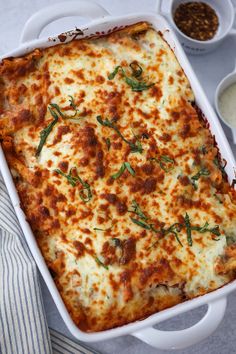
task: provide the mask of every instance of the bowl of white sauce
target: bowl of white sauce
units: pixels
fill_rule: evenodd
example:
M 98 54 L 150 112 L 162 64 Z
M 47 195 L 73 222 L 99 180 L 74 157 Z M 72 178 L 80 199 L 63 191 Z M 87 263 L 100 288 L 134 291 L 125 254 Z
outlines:
M 219 84 L 216 91 L 215 100 L 215 104 L 217 112 L 222 121 L 232 130 L 233 140 L 236 145 L 236 66 L 235 70 L 224 78 Z

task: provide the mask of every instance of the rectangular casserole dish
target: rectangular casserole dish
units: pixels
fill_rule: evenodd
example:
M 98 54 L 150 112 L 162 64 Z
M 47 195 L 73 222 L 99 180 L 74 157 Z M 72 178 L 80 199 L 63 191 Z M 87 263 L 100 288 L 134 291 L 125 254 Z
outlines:
M 42 257 L 30 228 L 20 207 L 19 199 L 15 188 L 2 151 L 1 152 L 1 167 L 2 173 L 18 217 L 30 248 L 49 288 L 61 314 L 71 332 L 80 340 L 89 341 L 95 341 L 129 333 L 135 335 L 141 339 L 152 345 L 163 348 L 174 347 L 183 347 L 194 343 L 210 334 L 216 327 L 223 315 L 226 303 L 225 298 L 226 294 L 235 288 L 235 281 L 216 291 L 166 310 L 151 316 L 145 320 L 130 324 L 117 328 L 97 333 L 84 333 L 75 326 L 68 314 Z M 156 30 L 162 32 L 165 39 L 174 51 L 177 58 L 190 81 L 191 86 L 195 95 L 197 104 L 207 118 L 212 132 L 215 136 L 223 158 L 227 160 L 226 172 L 231 180 L 234 178 L 234 170 L 235 162 L 229 146 L 219 123 L 214 113 L 202 91 L 196 78 L 185 56 L 174 35 L 163 17 L 150 14 L 141 15 L 137 14 L 118 18 L 107 17 L 101 20 L 93 21 L 87 25 L 83 31 L 85 36 L 91 36 L 96 33 L 105 33 L 115 28 L 119 28 L 139 22 L 144 21 L 151 23 Z M 207 314 L 201 322 L 189 329 L 181 332 L 183 336 L 178 333 L 161 333 L 151 328 L 140 331 L 144 328 L 181 313 L 205 303 L 209 303 L 209 309 Z M 23 40 L 30 40 L 29 36 L 36 36 L 41 28 L 41 27 L 54 18 L 65 14 L 65 9 L 62 4 L 58 4 L 52 9 L 46 10 L 37 17 L 32 18 L 26 25 Z M 29 52 L 36 48 L 44 48 L 58 43 L 62 37 L 61 36 L 48 40 L 40 40 L 28 42 L 15 51 L 5 56 L 18 56 Z M 68 7 L 69 7 L 74 14 L 76 8 L 79 12 L 85 15 L 89 12 L 95 14 L 102 10 L 98 10 L 97 5 L 77 2 L 66 6 L 68 15 Z M 72 31 L 65 36 L 68 41 L 78 33 Z M 186 342 L 186 338 L 191 338 L 191 340 Z

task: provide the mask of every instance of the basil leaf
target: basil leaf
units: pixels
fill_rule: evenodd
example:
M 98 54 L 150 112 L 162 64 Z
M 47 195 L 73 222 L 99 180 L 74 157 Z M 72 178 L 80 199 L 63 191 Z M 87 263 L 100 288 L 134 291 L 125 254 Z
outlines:
M 79 121 L 82 117 L 76 117 L 78 113 L 78 110 L 75 105 L 74 100 L 72 96 L 68 96 L 71 97 L 69 101 L 70 101 L 70 105 L 75 111 L 76 112 L 72 115 L 68 115 L 62 112 L 62 111 L 59 106 L 60 105 L 54 104 L 56 103 L 52 103 L 49 105 L 57 111 L 57 112 L 61 117 L 61 118 L 66 120 L 69 119 L 75 120 Z
M 37 158 L 40 154 L 44 145 L 45 144 L 47 139 L 53 128 L 58 121 L 59 118 L 57 114 L 49 107 L 49 110 L 53 118 L 54 118 L 52 122 L 48 123 L 50 124 L 40 132 L 40 141 L 36 151 L 36 156 Z
M 140 78 L 141 74 L 142 76 L 143 71 L 142 67 L 137 63 L 136 62 L 132 62 L 130 65 L 132 71 L 132 75 L 135 79 L 132 78 L 127 76 L 122 66 L 117 66 L 114 70 L 113 72 L 108 75 L 108 79 L 111 80 L 116 76 L 119 70 L 124 78 L 125 82 L 132 88 L 132 91 L 138 92 L 149 89 L 151 87 L 156 84 L 152 83 L 148 84 L 146 82 L 137 80 L 137 78 Z
M 151 230 L 152 229 L 151 225 L 148 224 L 144 222 L 139 220 L 132 217 L 130 218 L 132 221 L 132 222 L 141 227 L 147 230 Z
M 118 172 L 112 175 L 111 178 L 116 179 L 120 177 L 124 172 L 126 170 L 126 166 L 123 164 L 125 163 L 123 163 Z
M 70 184 L 74 187 L 75 187 L 78 181 L 79 181 L 77 177 L 72 176 L 72 168 L 69 173 L 70 174 L 66 174 L 59 169 L 55 169 L 54 171 L 56 172 L 67 179 L 69 183 Z
M 74 110 L 75 112 L 75 116 L 77 114 L 78 110 L 76 105 L 75 104 L 73 96 L 69 95 L 70 99 L 69 98 L 70 105 Z
M 175 160 L 170 157 L 166 155 L 163 155 L 159 157 L 161 158 L 154 158 L 156 157 L 150 158 L 149 159 L 150 161 L 154 161 L 158 163 L 161 168 L 166 172 L 168 172 L 174 169 Z
M 162 155 L 160 158 L 160 162 L 159 163 L 161 168 L 166 172 L 168 172 L 174 169 L 174 163 L 175 163 L 174 159 L 173 159 L 166 155 Z M 168 169 L 168 164 L 170 164 L 170 166 Z
M 132 212 L 139 216 L 141 219 L 146 220 L 149 218 L 146 216 L 145 215 L 142 211 L 139 205 L 136 201 L 137 200 L 133 200 L 132 203 L 132 207 L 134 210 L 129 211 Z
M 203 145 L 199 148 L 200 150 L 203 155 L 207 154 L 208 150 L 207 152 L 207 149 L 205 145 Z
M 123 70 L 121 66 L 116 66 L 118 67 L 115 67 L 114 71 L 108 75 L 108 79 L 110 80 L 114 79 L 114 78 L 117 74 L 120 68 L 123 72 Z
M 110 138 L 106 138 L 105 141 L 105 142 L 107 146 L 108 152 L 110 150 L 111 142 L 110 143 Z
M 96 227 L 92 229 L 95 231 L 105 231 L 103 232 L 110 230 L 111 230 L 114 225 L 111 225 L 111 227 L 104 229 L 98 228 Z
M 106 119 L 103 120 L 101 116 L 100 115 L 96 117 L 98 122 L 103 126 L 111 128 L 115 130 L 115 131 L 119 136 L 122 140 L 130 146 L 131 152 L 137 152 L 142 153 L 143 150 L 141 144 L 136 144 L 129 141 L 122 135 L 118 128 L 113 122 Z
M 154 86 L 154 83 L 149 84 L 145 84 L 147 83 L 141 81 L 137 81 L 133 79 L 126 76 L 125 77 L 125 81 L 132 89 L 132 91 L 137 92 L 143 91 L 148 89 L 153 86 Z
M 82 186 L 83 188 L 79 193 L 80 198 L 85 202 L 86 202 L 90 201 L 92 197 L 92 193 L 90 187 L 90 185 L 86 182 L 83 181 L 77 173 L 77 169 L 78 168 L 74 167 L 70 169 L 69 174 L 66 174 L 59 169 L 55 169 L 54 171 L 66 178 L 70 184 L 74 187 L 78 184 L 78 181 Z M 76 176 L 72 174 L 73 169 L 74 170 L 76 171 Z
M 129 162 L 125 162 L 124 164 L 129 173 L 133 176 L 135 176 L 135 171 L 131 166 Z
M 131 65 L 129 65 L 132 71 L 132 76 L 136 78 L 140 77 L 142 75 L 143 71 L 142 67 L 135 61 L 133 62 L 129 64 Z
M 197 190 L 198 186 L 197 187 L 196 181 L 202 176 L 206 176 L 210 175 L 210 171 L 206 168 L 202 168 L 197 174 L 191 177 L 192 183 L 194 187 L 195 190 Z
M 219 160 L 218 156 L 216 156 L 213 161 L 215 165 L 219 168 L 221 172 L 224 177 L 227 177 L 227 175 L 225 171 L 225 169 L 227 162 L 228 161 L 224 160 L 224 164 L 223 166 Z
M 190 247 L 191 245 L 192 247 L 192 235 L 191 233 L 192 229 L 191 227 L 189 215 L 186 213 L 184 218 L 187 234 L 187 241 Z
M 79 193 L 80 197 L 85 203 L 91 200 L 92 196 L 92 191 L 91 193 L 90 185 L 88 183 L 84 182 L 80 179 L 82 186 L 83 184 L 83 188 Z
M 126 162 L 124 162 L 120 168 L 118 172 L 111 176 L 111 178 L 116 179 L 120 177 L 124 172 L 127 169 L 129 173 L 133 176 L 135 175 L 135 171 L 134 170 L 131 166 L 130 163 Z
M 198 226 L 192 226 L 192 230 L 195 230 L 201 233 L 209 232 L 215 234 L 213 235 L 220 236 L 221 234 L 221 233 L 219 229 L 219 225 L 217 225 L 211 228 L 207 227 L 209 226 L 209 224 L 207 221 L 202 227 Z
M 122 243 L 120 239 L 116 238 L 112 238 L 111 240 L 114 244 L 115 247 L 120 247 Z
M 178 234 L 181 230 L 182 228 L 182 224 L 178 223 L 175 223 L 172 225 L 167 229 L 162 229 L 162 233 L 165 235 L 170 234 L 168 233 L 174 234 L 175 237 L 178 243 L 183 247 L 183 245 L 180 240 L 178 236 Z
M 95 258 L 95 262 L 96 261 L 98 265 L 100 265 L 107 270 L 109 270 L 109 267 L 106 265 L 96 256 Z
M 66 115 L 63 113 L 58 105 L 54 103 L 50 103 L 48 108 L 51 114 L 54 119 L 53 121 L 49 123 L 49 125 L 40 132 L 40 141 L 36 151 L 36 157 L 38 157 L 43 147 L 46 142 L 47 138 L 51 132 L 55 124 L 58 122 L 59 116 L 64 119 L 72 119 L 79 120 L 82 118 L 75 118 L 78 112 L 78 110 L 74 102 L 74 98 L 70 95 L 70 105 L 75 111 L 74 115 L 70 116 Z
M 223 204 L 222 197 L 223 199 L 223 195 L 221 194 L 217 195 L 219 194 L 215 193 L 213 194 L 216 199 L 217 199 L 220 204 Z
M 217 236 L 220 236 L 221 234 L 220 229 L 219 231 L 219 226 L 217 225 L 211 228 L 209 228 L 209 223 L 207 222 L 202 226 L 192 226 L 190 222 L 190 219 L 187 213 L 186 214 L 184 218 L 187 232 L 187 239 L 190 246 L 192 246 L 192 241 L 191 232 L 193 231 L 197 231 L 200 233 L 204 233 L 209 232 Z
M 191 177 L 191 179 L 196 180 L 194 181 L 198 180 L 201 176 L 206 176 L 210 175 L 210 171 L 206 168 L 202 168 L 197 174 Z

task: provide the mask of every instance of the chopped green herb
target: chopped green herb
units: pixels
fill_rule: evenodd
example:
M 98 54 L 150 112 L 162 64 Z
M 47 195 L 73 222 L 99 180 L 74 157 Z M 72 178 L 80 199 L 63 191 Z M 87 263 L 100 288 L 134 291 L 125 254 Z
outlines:
M 109 74 L 108 77 L 109 80 L 113 80 L 114 78 L 117 74 L 120 71 L 125 81 L 132 89 L 132 91 L 137 92 L 143 91 L 148 89 L 154 85 L 154 83 L 148 84 L 146 82 L 139 80 L 141 75 L 142 75 L 143 71 L 142 67 L 137 63 L 133 62 L 130 65 L 132 71 L 132 75 L 134 78 L 134 79 L 130 77 L 127 76 L 122 66 L 117 66 L 112 73 Z
M 126 169 L 127 169 L 129 173 L 133 176 L 135 175 L 135 171 L 134 170 L 131 166 L 129 162 L 124 162 L 120 168 L 118 172 L 111 176 L 113 179 L 117 179 L 118 178 L 123 174 Z
M 192 235 L 191 233 L 192 229 L 191 227 L 189 215 L 186 212 L 185 218 L 184 216 L 185 225 L 187 233 L 187 241 L 190 247 L 191 245 L 192 247 Z
M 166 229 L 162 228 L 160 231 L 160 235 L 161 234 L 164 236 L 169 234 L 169 233 L 174 235 L 178 243 L 183 247 L 183 245 L 180 240 L 178 234 L 181 230 L 183 226 L 182 224 L 178 223 L 174 223 L 174 224 L 170 226 L 170 227 Z M 159 240 L 155 241 L 148 249 L 149 250 L 154 247 L 158 244 Z M 156 229 L 155 231 L 157 231 Z
M 92 229 L 95 231 L 107 231 L 112 229 L 113 225 L 111 227 L 104 229 L 95 227 L 95 228 Z
M 133 132 L 133 129 L 132 132 L 134 136 L 136 139 L 136 145 L 139 151 L 142 152 L 142 150 L 143 152 L 142 145 L 139 139 L 141 138 Z
M 133 62 L 129 65 L 132 71 L 132 76 L 136 78 L 140 77 L 142 75 L 143 71 L 142 67 L 135 61 Z
M 78 112 L 79 111 L 76 105 L 75 104 L 73 96 L 69 95 L 70 99 L 69 98 L 70 105 L 74 110 L 75 111 L 74 115 L 76 115 Z
M 97 116 L 97 121 L 103 126 L 111 128 L 115 130 L 115 131 L 119 136 L 122 140 L 130 146 L 131 152 L 137 152 L 142 153 L 143 150 L 141 144 L 136 144 L 129 141 L 122 135 L 118 128 L 115 124 L 115 123 L 106 119 L 103 120 L 101 116 Z
M 155 242 L 151 244 L 152 245 L 148 247 L 147 250 L 148 251 L 152 249 L 153 248 L 158 244 L 159 240 L 155 241 Z
M 107 270 L 109 270 L 109 267 L 102 262 L 98 257 L 95 257 L 95 261 L 96 261 L 98 265 L 100 265 Z
M 74 102 L 74 100 L 72 96 L 68 96 L 70 97 L 70 105 L 75 111 L 74 115 L 70 116 L 66 115 L 63 113 L 58 105 L 54 103 L 50 103 L 48 108 L 51 114 L 54 119 L 53 121 L 49 123 L 49 125 L 40 132 L 40 141 L 38 147 L 36 151 L 36 156 L 38 157 L 46 141 L 54 126 L 58 121 L 59 117 L 58 114 L 64 119 L 74 119 L 78 120 L 82 118 L 74 118 L 77 116 L 78 110 Z
M 133 210 L 129 211 L 133 213 L 134 213 L 140 217 L 141 219 L 146 220 L 149 218 L 146 216 L 145 215 L 142 211 L 139 205 L 136 201 L 137 200 L 133 200 L 132 202 L 132 206 Z
M 106 138 L 105 141 L 105 142 L 107 146 L 108 152 L 110 150 L 111 142 L 110 143 L 110 138 Z
M 202 154 L 205 154 L 203 155 L 207 154 L 207 149 L 205 145 L 204 145 L 199 148 Z
M 209 223 L 207 222 L 202 226 L 192 226 L 188 215 L 186 212 L 185 218 L 184 216 L 186 231 L 187 229 L 187 240 L 189 245 L 192 246 L 192 237 L 191 232 L 193 231 L 197 231 L 200 233 L 210 232 L 211 233 L 217 236 L 220 236 L 221 234 L 220 229 L 219 231 L 219 226 L 217 225 L 211 228 L 209 228 Z
M 54 126 L 58 121 L 59 118 L 57 114 L 49 107 L 49 110 L 53 118 L 54 118 L 53 121 L 50 122 L 49 125 L 40 132 L 40 141 L 36 151 L 36 157 L 38 157 L 39 156 L 46 141 Z
M 147 230 L 152 230 L 152 226 L 144 222 L 139 220 L 132 217 L 130 218 L 132 221 L 132 222 L 141 227 L 142 227 Z
M 219 168 L 223 176 L 226 177 L 227 175 L 225 171 L 225 169 L 227 162 L 228 161 L 224 160 L 224 165 L 221 164 L 218 157 L 216 156 L 213 161 L 215 165 Z
M 146 90 L 155 85 L 154 83 L 148 84 L 142 81 L 138 81 L 133 79 L 126 76 L 125 77 L 125 81 L 132 89 L 132 91 L 136 92 L 140 92 Z
M 115 247 L 120 247 L 121 245 L 121 240 L 117 238 L 112 238 L 111 240 L 114 244 Z
M 178 236 L 178 233 L 173 231 L 172 232 L 174 235 L 177 241 L 181 246 L 182 248 L 183 246 L 183 245 L 180 240 Z
M 129 173 L 133 176 L 135 175 L 135 171 L 134 170 L 131 166 L 129 162 L 125 162 L 124 164 Z
M 55 169 L 54 171 L 66 178 L 70 184 L 74 187 L 78 184 L 78 181 L 83 187 L 83 188 L 79 193 L 81 199 L 85 202 L 86 202 L 90 201 L 92 197 L 92 193 L 90 187 L 90 185 L 86 182 L 83 181 L 77 173 L 77 169 L 78 168 L 74 167 L 70 169 L 69 174 L 67 174 L 63 173 L 60 169 Z M 75 171 L 75 173 L 72 172 Z
M 160 166 L 165 172 L 169 172 L 169 171 L 173 170 L 175 161 L 173 159 L 166 155 L 163 155 L 159 157 L 161 158 L 151 158 L 148 160 L 157 162 Z
M 91 200 L 92 196 L 92 192 L 91 191 L 90 186 L 89 184 L 85 182 L 80 179 L 80 183 L 82 184 L 83 188 L 80 192 L 79 194 L 81 199 L 82 199 L 85 203 Z
M 178 236 L 179 231 L 180 232 L 182 228 L 182 224 L 178 223 L 175 223 L 172 225 L 167 229 L 162 229 L 163 234 L 166 235 L 169 233 L 174 234 L 175 237 L 178 243 L 183 247 L 183 245 L 180 240 Z
M 132 221 L 132 222 L 141 227 L 147 230 L 150 230 L 157 233 L 160 232 L 160 231 L 154 228 L 153 224 L 149 224 L 145 222 L 138 219 L 136 219 L 132 217 L 130 218 Z
M 154 228 L 152 224 L 147 224 L 139 221 L 139 220 L 131 218 L 133 222 L 149 230 L 151 230 L 160 233 L 160 235 L 165 236 L 169 234 L 173 234 L 175 237 L 178 243 L 183 247 L 183 245 L 179 238 L 179 234 L 182 230 L 184 226 L 186 228 L 187 236 L 187 241 L 190 247 L 191 245 L 192 247 L 192 231 L 197 231 L 201 233 L 209 232 L 215 235 L 216 236 L 220 236 L 221 234 L 219 228 L 219 226 L 217 225 L 211 228 L 209 228 L 209 224 L 207 221 L 202 227 L 198 226 L 192 226 L 190 220 L 189 216 L 186 212 L 184 219 L 184 224 L 180 223 L 175 223 L 169 227 L 165 229 L 166 228 L 163 228 L 159 231 L 155 229 Z M 148 250 L 155 246 L 159 241 L 160 240 L 156 240 L 148 249 Z M 213 240 L 217 241 L 220 239 L 212 238 Z
M 223 202 L 220 197 L 217 193 L 214 193 L 214 197 L 218 200 L 220 204 L 223 204 Z M 222 194 L 221 196 L 223 197 Z
M 210 173 L 208 169 L 204 168 L 202 168 L 197 174 L 191 177 L 191 179 L 196 180 L 197 180 L 202 176 L 206 176 L 210 175 Z
M 221 234 L 219 228 L 219 226 L 217 225 L 211 228 L 207 227 L 210 225 L 208 224 L 210 223 L 206 222 L 205 223 L 202 227 L 194 226 L 191 227 L 192 230 L 195 230 L 201 233 L 209 232 L 217 236 L 220 236 Z
M 168 156 L 164 155 L 160 157 L 160 167 L 166 172 L 167 172 L 171 171 L 174 167 L 174 163 L 175 163 L 174 159 L 173 159 Z M 168 168 L 167 165 L 170 164 L 172 165 Z
M 79 121 L 82 117 L 78 117 L 77 114 L 78 116 L 78 110 L 75 105 L 74 102 L 73 98 L 74 97 L 70 96 L 71 97 L 70 101 L 70 105 L 74 110 L 75 108 L 75 113 L 72 115 L 68 115 L 62 112 L 59 106 L 60 105 L 54 104 L 56 103 L 51 103 L 50 106 L 57 111 L 57 112 L 61 117 L 61 118 L 66 120 L 69 119 L 75 120 Z
M 71 184 L 74 188 L 79 180 L 78 177 L 73 176 L 72 173 L 73 168 L 71 168 L 69 174 L 66 174 L 59 169 L 55 169 L 54 171 L 56 172 L 67 179 L 69 183 L 70 184 Z
M 123 70 L 121 66 L 116 66 L 118 67 L 115 67 L 114 71 L 108 75 L 108 79 L 111 80 L 113 80 L 118 72 L 120 68 L 123 72 Z
M 194 187 L 195 190 L 197 190 L 198 186 L 197 187 L 196 181 L 202 176 L 208 176 L 210 175 L 210 171 L 206 168 L 202 168 L 197 174 L 191 177 L 192 183 Z

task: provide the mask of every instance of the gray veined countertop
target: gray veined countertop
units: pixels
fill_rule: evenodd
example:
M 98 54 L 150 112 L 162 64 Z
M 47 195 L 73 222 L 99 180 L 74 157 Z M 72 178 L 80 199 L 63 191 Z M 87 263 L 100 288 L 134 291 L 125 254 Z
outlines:
M 204 56 L 194 57 L 189 57 L 191 63 L 211 103 L 213 104 L 215 89 L 220 80 L 234 68 L 236 59 L 236 37 L 229 36 L 217 50 Z M 58 1 L 53 0 L 0 0 L 0 54 L 5 53 L 17 47 L 21 31 L 25 22 L 31 14 L 43 7 Z M 177 351 L 183 354 L 232 354 L 236 353 L 236 292 L 228 296 L 228 304 L 225 316 L 222 322 L 214 334 L 202 342 L 192 347 L 185 350 Z M 93 347 L 105 354 L 157 354 L 172 353 L 168 351 L 157 350 L 130 336 L 124 336 L 122 337 L 89 345 Z M 112 14 L 120 14 L 141 11 L 153 11 L 155 7 L 155 0 L 96 0 L 102 5 Z M 182 329 L 194 324 L 202 317 L 206 310 L 206 306 L 201 308 L 191 311 L 164 322 L 156 327 L 160 329 L 173 330 Z M 71 336 L 64 324 L 42 279 L 41 280 L 43 297 L 49 326 L 69 336 Z M 56 34 L 59 22 L 58 20 L 54 24 L 50 25 L 43 31 L 44 35 Z M 65 30 L 74 27 L 71 17 L 60 21 L 60 25 Z M 224 125 L 223 127 L 230 143 L 233 151 L 236 157 L 236 147 L 232 143 L 232 138 L 230 130 Z M 236 0 L 233 0 L 234 5 L 236 6 Z M 77 21 L 82 21 L 79 17 Z

